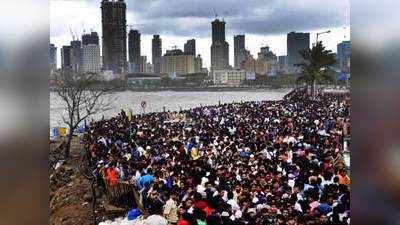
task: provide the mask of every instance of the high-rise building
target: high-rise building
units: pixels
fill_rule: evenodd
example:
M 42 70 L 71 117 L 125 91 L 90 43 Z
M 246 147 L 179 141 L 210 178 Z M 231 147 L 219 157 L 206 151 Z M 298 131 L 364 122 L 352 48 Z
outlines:
M 202 70 L 203 65 L 203 61 L 201 56 L 199 53 L 195 59 L 195 72 L 201 72 Z
M 216 19 L 211 23 L 212 25 L 212 35 L 211 56 L 211 72 L 216 69 L 225 69 L 229 67 L 229 44 L 226 42 L 225 37 L 225 22 L 217 19 Z
M 268 46 L 267 46 L 259 48 L 261 49 L 258 55 L 258 59 L 261 61 L 262 61 L 266 62 L 267 66 L 267 73 L 265 73 L 269 76 L 274 76 L 278 74 L 278 59 L 276 55 L 276 54 L 271 51 L 270 50 Z
M 154 66 L 154 73 L 159 74 L 161 71 L 161 65 L 162 47 L 162 40 L 161 40 L 159 35 L 154 35 L 152 41 L 152 62 Z
M 106 0 L 102 0 L 101 6 L 102 12 L 102 45 L 103 67 L 106 70 L 112 70 L 114 73 L 121 74 L 125 73 L 127 68 L 126 33 L 126 3 L 122 0 L 114 1 Z
M 338 63 L 339 67 L 342 72 L 349 73 L 350 71 L 350 41 L 343 41 L 337 45 L 337 55 Z
M 259 51 L 258 57 L 264 58 L 267 62 L 277 62 L 278 60 L 277 56 L 276 55 L 276 54 L 271 51 L 270 50 L 268 46 L 264 47 L 261 47 L 260 49 L 260 53 Z
M 278 67 L 279 73 L 283 74 L 287 73 L 286 68 L 286 61 L 287 57 L 285 56 L 279 56 L 278 59 Z
M 268 75 L 268 63 L 264 58 L 260 57 L 258 57 L 256 61 L 256 66 L 255 73 L 259 75 Z
M 99 45 L 99 37 L 97 32 L 92 32 L 89 34 L 83 34 L 82 37 L 82 45 L 86 45 L 91 44 Z
M 256 66 L 257 68 L 256 61 L 253 56 L 254 55 L 251 55 L 250 51 L 246 50 L 245 51 L 244 59 L 241 63 L 239 67 L 246 71 L 246 74 L 252 74 L 256 72 Z
M 69 74 L 72 72 L 72 68 L 73 54 L 72 47 L 70 46 L 63 46 L 61 49 L 61 68 L 64 74 Z
M 140 56 L 139 59 L 139 67 L 137 71 L 135 72 L 138 73 L 146 73 L 147 61 L 147 56 Z
M 178 49 L 174 49 L 172 50 L 167 50 L 166 54 L 162 57 L 161 72 L 161 73 L 171 75 L 185 75 L 197 72 L 200 72 L 199 68 L 199 64 L 201 64 L 202 60 L 200 56 L 200 55 L 196 57 L 193 55 L 186 55 L 182 50 Z
M 235 35 L 234 38 L 234 68 L 237 69 L 241 68 L 241 64 L 245 59 L 245 50 L 246 52 L 245 45 L 245 35 Z
M 75 74 L 80 74 L 83 72 L 83 68 L 82 63 L 83 65 L 82 56 L 83 56 L 82 45 L 81 41 L 77 40 L 74 40 L 70 42 L 70 46 L 72 47 L 72 52 L 73 56 L 71 61 L 72 71 Z
M 287 34 L 287 68 L 289 73 L 294 73 L 298 71 L 298 67 L 295 65 L 300 63 L 304 60 L 303 59 L 300 53 L 300 52 L 310 48 L 310 34 L 308 33 L 301 33 L 291 32 Z
M 196 56 L 196 44 L 195 39 L 190 39 L 189 41 L 188 39 L 184 46 L 184 54 L 188 55 L 192 55 Z
M 49 64 L 50 74 L 54 73 L 57 69 L 57 48 L 54 44 L 50 44 L 49 47 Z
M 82 50 L 83 48 L 83 72 L 86 73 L 99 73 L 101 70 L 101 65 L 100 46 L 97 44 L 86 44 L 88 45 L 83 45 Z
M 129 63 L 132 67 L 132 71 L 135 72 L 143 72 L 143 70 L 140 70 L 141 58 L 141 41 L 140 37 L 141 35 L 138 30 L 130 30 L 128 37 L 129 37 L 128 43 L 129 61 Z
M 89 34 L 83 34 L 82 37 L 82 72 L 85 73 L 99 73 L 101 70 L 101 57 L 100 52 L 99 37 L 97 32 L 92 32 Z
M 225 42 L 225 21 L 220 21 L 219 19 L 215 19 L 211 24 L 212 24 L 212 43 L 221 42 Z

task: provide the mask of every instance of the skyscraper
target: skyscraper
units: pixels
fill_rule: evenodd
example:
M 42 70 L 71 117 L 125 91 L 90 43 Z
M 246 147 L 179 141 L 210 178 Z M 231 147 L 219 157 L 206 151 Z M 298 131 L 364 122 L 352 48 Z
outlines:
M 162 40 L 161 40 L 159 35 L 154 35 L 152 41 L 152 62 L 154 66 L 154 73 L 159 74 L 161 71 L 161 65 L 162 47 Z
M 191 55 L 185 54 L 182 50 L 178 49 L 174 49 L 170 50 L 167 50 L 166 54 L 162 57 L 161 73 L 171 75 L 169 76 L 181 75 L 185 75 L 197 72 L 200 72 L 195 69 L 198 69 L 201 58 L 200 56 L 196 57 L 195 55 Z
M 133 72 L 138 73 L 138 72 L 142 72 L 144 71 L 140 69 L 141 67 L 141 42 L 140 37 L 141 35 L 138 30 L 130 30 L 128 37 L 129 37 L 128 43 L 129 55 L 129 63 Z
M 343 41 L 337 45 L 337 56 L 339 67 L 342 72 L 349 73 L 350 71 L 349 60 L 350 62 L 350 41 Z
M 57 48 L 54 44 L 50 44 L 49 47 L 49 66 L 50 72 L 51 74 L 55 72 L 57 68 Z
M 81 41 L 77 40 L 74 40 L 70 42 L 70 46 L 72 47 L 72 54 L 73 56 L 71 60 L 72 72 L 75 74 L 81 74 L 83 71 L 82 63 L 83 64 L 82 58 L 83 54 Z
M 82 37 L 82 69 L 83 73 L 97 73 L 101 71 L 101 62 L 100 49 L 98 33 L 96 32 L 92 32 L 89 34 L 83 34 Z
M 301 63 L 303 60 L 301 55 L 300 52 L 304 50 L 309 49 L 310 45 L 310 34 L 308 33 L 301 33 L 291 32 L 287 34 L 287 68 L 289 73 L 293 73 L 297 72 L 298 68 L 297 69 L 295 65 Z
M 101 71 L 101 63 L 100 50 L 100 46 L 95 44 L 86 44 L 88 45 L 83 45 L 82 50 L 83 48 L 83 62 L 82 69 L 84 73 L 89 73 L 87 72 L 93 73 L 97 73 Z
M 200 54 L 195 58 L 195 72 L 201 72 L 203 67 L 203 61 Z
M 126 56 L 127 58 L 126 43 L 126 5 L 124 0 L 112 1 L 106 0 L 102 0 L 101 6 L 102 12 L 102 43 L 103 68 L 106 70 L 111 70 L 115 73 L 122 74 L 126 72 L 127 67 L 127 63 Z
M 146 73 L 147 60 L 147 56 L 140 56 L 139 59 L 140 63 L 139 61 L 139 67 L 137 71 L 139 73 Z
M 70 46 L 63 46 L 61 49 L 61 68 L 63 73 L 66 74 L 70 74 L 72 71 L 72 61 L 73 56 L 72 47 Z
M 235 35 L 234 38 L 234 67 L 235 69 L 239 69 L 241 68 L 241 64 L 245 59 L 245 35 Z
M 212 23 L 212 43 L 221 42 L 225 42 L 225 22 L 223 21 L 218 20 L 220 19 L 215 19 Z
M 99 40 L 98 33 L 96 32 L 92 32 L 89 34 L 83 34 L 82 37 L 82 45 L 86 45 L 91 44 L 99 45 Z
M 286 72 L 286 62 L 287 58 L 284 54 L 284 56 L 278 56 L 278 63 L 279 71 L 281 74 L 285 74 Z
M 188 55 L 192 55 L 196 56 L 196 44 L 195 39 L 190 39 L 192 40 L 187 40 L 187 41 L 184 46 L 184 54 Z
M 229 67 L 229 44 L 226 42 L 225 37 L 225 22 L 217 19 L 215 19 L 212 23 L 212 35 L 211 56 L 211 72 L 216 69 L 225 69 Z
M 241 68 L 246 71 L 246 74 L 252 74 L 256 72 L 256 66 L 257 68 L 256 61 L 253 56 L 254 55 L 251 55 L 250 51 L 246 50 L 245 49 L 245 53 L 243 62 L 241 62 L 240 67 Z

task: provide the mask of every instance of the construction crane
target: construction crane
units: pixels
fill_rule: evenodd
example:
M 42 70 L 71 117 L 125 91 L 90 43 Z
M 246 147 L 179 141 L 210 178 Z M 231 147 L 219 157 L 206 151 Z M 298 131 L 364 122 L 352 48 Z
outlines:
M 82 22 L 83 34 L 86 34 L 85 24 L 83 20 Z
M 315 44 L 319 43 L 318 42 L 318 39 L 319 35 L 326 34 L 326 33 L 330 33 L 332 31 L 328 30 L 326 31 L 320 32 L 316 34 L 316 40 Z
M 73 41 L 77 40 L 75 38 L 76 36 L 72 30 L 70 26 L 69 29 L 69 30 L 73 40 Z
M 215 8 L 212 8 L 215 20 L 216 19 L 218 19 L 218 14 L 216 12 Z

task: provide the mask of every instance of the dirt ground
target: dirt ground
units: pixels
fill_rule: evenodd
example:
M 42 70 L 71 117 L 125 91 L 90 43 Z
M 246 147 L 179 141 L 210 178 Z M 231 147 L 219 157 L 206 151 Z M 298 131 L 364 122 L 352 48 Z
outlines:
M 91 182 L 79 173 L 78 164 L 80 157 L 80 151 L 81 147 L 77 138 L 72 141 L 71 158 L 67 160 L 58 168 L 50 173 L 50 200 L 49 198 L 50 206 L 50 225 L 88 225 L 92 223 L 91 197 L 92 199 L 91 190 Z M 50 143 L 50 155 L 55 155 L 59 158 L 61 153 L 57 152 L 57 146 L 61 143 Z

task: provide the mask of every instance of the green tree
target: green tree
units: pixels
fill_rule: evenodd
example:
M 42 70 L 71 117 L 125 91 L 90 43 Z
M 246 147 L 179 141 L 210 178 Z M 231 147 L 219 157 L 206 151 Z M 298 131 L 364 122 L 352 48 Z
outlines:
M 301 68 L 301 72 L 297 79 L 297 83 L 301 83 L 305 82 L 309 86 L 311 86 L 311 93 L 314 97 L 315 92 L 315 88 L 316 84 L 322 84 L 328 82 L 333 82 L 334 80 L 333 76 L 335 72 L 333 68 L 336 62 L 335 56 L 331 51 L 326 49 L 322 44 L 322 42 L 319 42 L 310 49 L 305 50 L 300 53 L 304 61 L 304 62 L 297 65 Z

